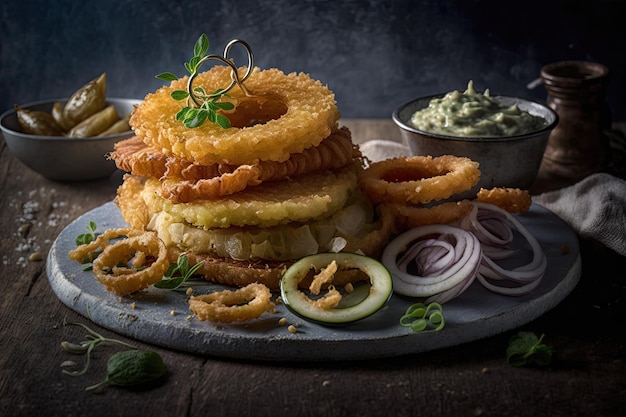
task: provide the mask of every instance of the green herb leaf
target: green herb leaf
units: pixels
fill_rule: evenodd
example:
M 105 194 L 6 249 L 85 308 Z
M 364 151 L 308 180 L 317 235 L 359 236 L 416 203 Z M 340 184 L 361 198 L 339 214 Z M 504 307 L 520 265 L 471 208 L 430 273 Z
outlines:
M 152 351 L 138 350 L 128 350 L 118 352 L 111 356 L 107 363 L 107 376 L 104 380 L 97 384 L 87 387 L 86 390 L 93 390 L 107 383 L 111 383 L 120 386 L 135 386 L 148 384 L 159 380 L 166 375 L 167 371 L 166 367 L 161 357 L 158 353 Z
M 202 103 L 200 109 L 187 106 L 179 111 L 176 115 L 175 120 L 182 121 L 186 128 L 196 128 L 204 124 L 207 120 L 225 129 L 230 128 L 231 124 L 229 118 L 217 112 L 224 110 L 232 110 L 235 106 L 229 102 L 218 102 L 224 97 L 230 97 L 220 89 L 209 95 L 202 87 L 193 87 L 194 95 L 191 97 L 191 91 L 176 90 L 171 93 L 171 97 L 176 100 L 185 100 L 191 98 L 197 104 L 199 99 Z M 183 65 L 191 77 L 197 75 L 201 64 L 207 55 L 209 47 L 209 40 L 206 34 L 202 34 L 197 40 L 194 46 L 194 55 Z M 171 81 L 179 79 L 176 75 L 170 72 L 164 72 L 155 77 L 167 81 Z
M 97 346 L 103 343 L 109 343 L 118 344 L 135 349 L 135 347 L 123 341 L 115 339 L 107 338 L 96 332 L 84 324 L 77 322 L 68 322 L 64 320 L 63 325 L 74 325 L 82 327 L 88 332 L 84 340 L 78 343 L 74 343 L 66 341 L 61 342 L 61 347 L 68 352 L 75 354 L 82 354 L 86 355 L 85 365 L 81 370 L 73 371 L 63 370 L 64 374 L 72 376 L 79 376 L 83 375 L 87 372 L 90 365 L 91 353 Z
M 176 90 L 171 93 L 171 97 L 176 100 L 183 100 L 189 97 L 189 93 L 187 91 L 181 90 Z
M 196 109 L 191 109 L 187 114 L 184 120 L 184 125 L 188 128 L 195 128 L 201 126 L 207 119 L 209 115 L 207 110 L 201 109 L 200 110 Z
M 155 78 L 160 79 L 164 81 L 173 81 L 178 80 L 178 77 L 174 74 L 170 72 L 163 72 L 163 73 L 156 75 Z
M 525 366 L 535 364 L 539 366 L 546 366 L 550 364 L 552 359 L 553 349 L 542 343 L 544 337 L 543 333 L 539 338 L 532 332 L 527 332 L 521 331 L 510 338 L 506 353 L 506 359 L 509 364 L 516 367 Z
M 171 264 L 162 280 L 154 284 L 156 288 L 172 290 L 176 289 L 184 285 L 199 269 L 202 265 L 202 262 L 198 263 L 191 267 L 189 267 L 188 257 L 184 254 L 181 254 L 178 258 L 176 264 Z
M 209 40 L 207 35 L 203 33 L 198 39 L 195 44 L 194 47 L 194 56 L 197 57 L 203 57 L 208 52 L 209 46 Z
M 84 228 L 88 231 L 85 233 L 77 235 L 75 242 L 77 246 L 90 243 L 96 239 L 96 233 L 97 227 L 96 222 L 90 221 L 88 225 Z

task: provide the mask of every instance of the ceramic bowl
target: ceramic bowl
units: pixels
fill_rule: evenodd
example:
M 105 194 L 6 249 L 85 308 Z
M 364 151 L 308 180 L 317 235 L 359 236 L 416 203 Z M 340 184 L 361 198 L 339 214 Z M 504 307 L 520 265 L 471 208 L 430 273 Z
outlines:
M 536 179 L 547 144 L 550 133 L 558 123 L 558 115 L 551 109 L 545 105 L 529 100 L 515 97 L 499 96 L 493 97 L 506 105 L 516 104 L 520 109 L 527 111 L 531 114 L 540 116 L 546 120 L 545 128 L 526 134 L 503 137 L 457 137 L 431 133 L 416 129 L 410 123 L 411 116 L 417 111 L 427 107 L 433 98 L 443 97 L 444 93 L 415 99 L 399 106 L 392 114 L 393 121 L 399 126 L 403 140 L 412 155 L 429 155 L 433 156 L 450 155 L 463 156 L 479 162 L 481 174 L 480 181 L 477 185 L 459 197 L 472 198 L 481 188 L 508 187 L 529 190 Z
M 85 138 L 73 138 L 53 136 L 42 136 L 23 133 L 17 119 L 16 111 L 12 109 L 0 115 L 0 128 L 5 141 L 8 147 L 18 160 L 34 171 L 49 179 L 57 181 L 83 181 L 104 178 L 113 174 L 117 169 L 114 161 L 106 159 L 106 154 L 114 150 L 114 144 L 135 134 L 131 131 L 109 136 Z M 121 98 L 107 98 L 107 105 L 113 105 L 121 118 L 131 113 L 135 105 L 140 104 L 142 100 Z M 20 107 L 26 109 L 50 112 L 54 103 L 58 101 L 64 104 L 67 100 L 66 98 L 41 101 L 22 105 Z

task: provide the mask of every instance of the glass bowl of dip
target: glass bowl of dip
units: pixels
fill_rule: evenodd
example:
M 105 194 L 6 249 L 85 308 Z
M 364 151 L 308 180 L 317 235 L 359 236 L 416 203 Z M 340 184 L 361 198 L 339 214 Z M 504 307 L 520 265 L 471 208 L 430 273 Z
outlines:
M 536 179 L 547 144 L 550 133 L 558 123 L 558 115 L 547 106 L 524 98 L 501 96 L 489 96 L 487 106 L 492 106 L 494 100 L 500 104 L 505 114 L 498 115 L 497 109 L 485 110 L 483 100 L 464 100 L 462 96 L 468 93 L 474 94 L 471 82 L 466 93 L 453 92 L 418 98 L 402 104 L 392 114 L 393 119 L 400 129 L 403 140 L 412 155 L 428 155 L 432 156 L 451 155 L 467 157 L 479 163 L 481 174 L 479 183 L 469 191 L 462 194 L 458 198 L 473 198 L 481 188 L 509 187 L 529 190 Z M 413 124 L 412 120 L 417 112 L 430 112 L 429 107 L 441 107 L 425 117 L 427 124 L 439 124 L 441 129 L 432 128 L 428 131 Z

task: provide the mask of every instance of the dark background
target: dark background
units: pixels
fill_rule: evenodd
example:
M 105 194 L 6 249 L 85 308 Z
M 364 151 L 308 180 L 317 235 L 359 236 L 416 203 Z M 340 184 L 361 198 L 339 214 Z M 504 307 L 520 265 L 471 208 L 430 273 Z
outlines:
M 10 109 L 14 103 L 22 104 L 40 99 L 65 97 L 102 72 L 107 72 L 108 96 L 141 98 L 163 84 L 153 76 L 164 71 L 185 75 L 183 63 L 190 58 L 196 40 L 203 31 L 211 41 L 210 52 L 221 54 L 226 43 L 233 38 L 243 39 L 251 45 L 258 67 L 276 67 L 286 72 L 306 72 L 332 89 L 344 117 L 390 118 L 394 107 L 416 96 L 465 89 L 469 80 L 473 80 L 478 91 L 489 88 L 492 94 L 517 95 L 545 102 L 546 92 L 542 85 L 531 90 L 526 86 L 538 77 L 541 66 L 551 62 L 574 59 L 603 63 L 611 69 L 612 77 L 607 97 L 616 121 L 626 120 L 626 21 L 621 10 L 623 1 L 600 0 L 560 1 L 403 0 L 369 1 L 222 0 L 204 1 L 127 0 L 94 2 L 69 0 L 4 0 L 0 7 L 0 112 Z

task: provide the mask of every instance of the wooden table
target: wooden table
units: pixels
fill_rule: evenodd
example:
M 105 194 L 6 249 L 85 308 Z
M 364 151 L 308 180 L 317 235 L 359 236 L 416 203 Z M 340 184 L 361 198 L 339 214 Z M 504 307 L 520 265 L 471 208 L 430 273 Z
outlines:
M 66 307 L 54 296 L 47 279 L 45 257 L 56 236 L 76 217 L 113 199 L 121 176 L 85 183 L 60 183 L 48 181 L 19 163 L 1 140 L 0 145 L 0 197 L 2 261 L 0 283 L 0 416 L 212 416 L 375 416 L 445 415 L 468 416 L 626 416 L 626 294 L 624 278 L 625 259 L 591 242 L 581 241 L 583 268 L 581 281 L 575 290 L 555 308 L 523 328 L 545 336 L 545 341 L 558 351 L 554 363 L 546 369 L 510 367 L 505 361 L 505 348 L 514 330 L 483 340 L 437 351 L 380 360 L 313 363 L 274 363 L 234 360 L 193 355 L 146 345 L 92 325 L 98 332 L 159 352 L 170 372 L 166 383 L 148 390 L 131 390 L 109 387 L 98 394 L 83 391 L 85 387 L 103 379 L 107 357 L 117 350 L 113 347 L 97 348 L 88 374 L 78 378 L 62 374 L 61 363 L 71 360 L 81 363 L 82 357 L 70 355 L 59 347 L 62 340 L 81 341 L 85 330 L 75 326 L 63 326 L 64 319 L 86 323 L 85 319 Z M 399 134 L 391 120 L 345 120 L 357 142 L 380 137 L 399 141 Z M 603 271 L 620 271 L 609 275 L 600 272 L 600 264 Z

